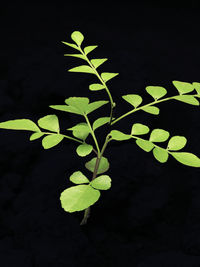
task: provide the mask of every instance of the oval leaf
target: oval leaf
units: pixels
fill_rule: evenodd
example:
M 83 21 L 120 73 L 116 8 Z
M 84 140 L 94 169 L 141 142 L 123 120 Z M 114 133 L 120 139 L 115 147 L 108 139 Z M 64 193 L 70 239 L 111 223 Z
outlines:
M 74 186 L 67 189 L 62 192 L 60 198 L 62 207 L 65 211 L 70 212 L 80 211 L 85 209 L 92 205 L 98 200 L 100 196 L 100 192 L 98 190 L 94 189 L 89 185 L 76 185 L 78 186 Z
M 92 127 L 94 131 L 98 128 L 104 125 L 110 121 L 110 117 L 104 117 L 100 118 L 97 118 L 99 119 L 95 120 Z
M 200 95 L 200 83 L 198 82 L 194 82 L 192 83 L 198 95 Z
M 161 129 L 155 129 L 151 132 L 150 139 L 148 139 L 152 142 L 162 142 L 166 141 L 169 137 L 169 132 L 165 130 Z
M 80 46 L 84 39 L 84 37 L 82 33 L 78 31 L 74 31 L 71 35 L 72 40 L 79 46 Z
M 3 122 L 0 123 L 0 128 L 4 129 L 17 130 L 25 130 L 32 131 L 41 132 L 41 131 L 37 125 L 35 123 L 28 119 L 18 119 L 14 120 L 11 120 Z
M 48 115 L 43 117 L 38 120 L 38 124 L 41 128 L 46 129 L 51 131 L 56 132 L 58 133 L 60 129 L 59 128 L 59 124 L 58 117 L 55 115 Z
M 101 84 L 91 84 L 89 87 L 90 90 L 93 91 L 97 91 L 101 90 L 105 88 L 105 86 Z
M 77 171 L 75 172 L 71 175 L 69 179 L 70 179 L 70 181 L 76 184 L 90 183 L 88 182 L 90 182 L 88 178 L 80 171 Z
M 84 143 L 84 144 L 79 145 L 76 150 L 77 154 L 82 157 L 89 155 L 92 151 L 93 150 L 93 146 L 89 144 Z
M 37 132 L 35 133 L 34 133 L 31 135 L 29 140 L 32 141 L 38 139 L 45 134 L 41 132 Z
M 95 74 L 94 70 L 89 66 L 87 65 L 80 65 L 82 66 L 75 67 L 71 69 L 67 70 L 70 72 L 74 72 L 87 73 Z
M 101 65 L 106 61 L 109 59 L 105 58 L 102 58 L 104 59 L 91 59 L 91 62 L 94 67 L 97 68 Z
M 142 140 L 138 139 L 137 141 L 136 139 L 136 144 L 142 149 L 146 152 L 149 152 L 153 149 L 154 145 L 153 143 L 147 140 Z
M 107 175 L 102 175 L 98 177 L 91 181 L 90 185 L 96 189 L 101 190 L 108 190 L 111 186 L 111 178 Z
M 112 130 L 110 133 L 112 137 L 113 140 L 121 141 L 130 139 L 131 137 L 132 136 L 123 133 L 117 130 Z
M 45 136 L 42 140 L 42 146 L 45 148 L 43 149 L 48 149 L 53 147 L 60 143 L 63 139 L 64 137 L 62 135 L 56 134 L 53 134 Z
M 97 173 L 98 174 L 100 174 L 106 172 L 109 168 L 109 163 L 107 159 L 108 158 L 102 157 L 100 161 L 99 167 Z M 97 158 L 96 157 L 94 158 L 85 164 L 85 167 L 92 172 L 94 172 L 94 170 Z
M 142 97 L 140 95 L 134 94 L 128 94 L 130 95 L 126 95 L 122 96 L 122 98 L 136 108 L 142 103 Z
M 140 135 L 147 134 L 149 131 L 149 127 L 145 125 L 138 123 L 134 123 L 136 124 L 133 124 L 131 132 L 131 135 Z
M 71 128 L 70 128 L 66 130 L 71 130 L 73 131 L 73 135 L 78 138 L 85 141 L 85 140 L 88 136 L 90 132 L 89 125 L 88 127 L 87 123 L 83 122 L 84 123 L 80 123 L 76 125 Z
M 167 90 L 163 87 L 157 86 L 148 86 L 144 89 L 146 89 L 147 93 L 151 95 L 155 100 L 162 98 L 163 96 L 167 94 Z
M 161 163 L 165 163 L 168 159 L 168 155 L 169 156 L 167 151 L 166 150 L 161 148 L 155 147 L 153 150 L 153 154 L 156 159 Z
M 178 81 L 174 81 L 172 82 L 174 86 L 175 86 L 179 93 L 180 94 L 185 94 L 193 91 L 194 89 L 194 87 L 191 83 Z
M 102 74 L 101 72 L 101 77 L 104 81 L 105 82 L 106 82 L 115 77 L 120 73 L 115 73 L 103 72 Z
M 175 136 L 171 137 L 171 138 L 168 143 L 167 149 L 170 150 L 174 150 L 174 151 L 182 149 L 186 144 L 187 143 L 187 139 L 183 136 Z
M 178 95 L 180 96 L 175 96 L 174 99 L 175 99 L 182 102 L 189 104 L 198 106 L 199 104 L 199 102 L 194 96 L 190 95 Z
M 96 45 L 94 46 L 88 46 L 84 48 L 84 52 L 86 55 L 92 51 L 99 46 Z
M 195 155 L 191 153 L 185 152 L 171 152 L 171 154 L 176 160 L 185 165 L 193 167 L 200 167 L 200 159 Z
M 151 114 L 158 115 L 160 111 L 158 107 L 152 106 L 147 106 L 149 107 L 145 107 L 141 109 L 146 112 Z

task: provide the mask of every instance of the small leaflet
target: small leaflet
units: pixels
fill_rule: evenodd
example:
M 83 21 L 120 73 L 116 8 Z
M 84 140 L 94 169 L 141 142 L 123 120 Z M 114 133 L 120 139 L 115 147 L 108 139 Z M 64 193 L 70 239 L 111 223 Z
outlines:
M 101 72 L 101 77 L 104 81 L 105 82 L 106 82 L 115 77 L 120 73 L 115 73 L 103 72 L 102 74 Z
M 62 43 L 73 48 L 77 50 L 79 50 L 79 48 L 74 44 L 63 41 L 62 42 Z
M 155 100 L 157 100 L 161 98 L 167 94 L 167 90 L 163 87 L 157 86 L 147 86 L 146 89 L 147 93 L 151 95 Z
M 137 139 L 136 142 L 137 145 L 146 152 L 149 152 L 153 149 L 154 145 L 153 143 L 147 140 Z
M 181 95 L 184 94 L 191 92 L 194 90 L 194 85 L 190 84 L 192 83 L 177 81 L 172 81 L 173 84 Z
M 146 112 L 154 115 L 158 115 L 160 111 L 158 107 L 152 106 L 147 106 L 149 107 L 145 107 L 140 110 L 142 110 Z
M 32 141 L 38 139 L 45 134 L 41 132 L 36 132 L 31 135 L 29 140 Z
M 89 54 L 91 52 L 96 48 L 99 46 L 95 45 L 93 46 L 88 46 L 84 48 L 84 51 L 85 55 Z
M 91 181 L 90 185 L 96 189 L 101 190 L 106 190 L 110 189 L 111 185 L 111 178 L 107 175 L 102 175 L 98 177 Z
M 163 163 L 167 162 L 169 156 L 167 151 L 165 149 L 157 147 L 156 146 L 153 150 L 153 154 L 156 159 L 161 163 Z
M 122 96 L 122 98 L 133 106 L 135 107 L 133 108 L 137 108 L 142 102 L 142 97 L 140 95 L 134 94 L 130 94 Z
M 91 84 L 89 87 L 90 90 L 93 91 L 97 91 L 105 89 L 105 86 L 101 84 L 95 83 L 97 84 Z
M 169 137 L 169 135 L 170 135 L 168 131 L 161 129 L 154 129 L 151 133 L 149 141 L 154 142 L 162 142 L 166 141 Z
M 171 152 L 171 154 L 176 160 L 185 165 L 192 167 L 200 167 L 200 159 L 195 155 L 191 153 L 187 152 Z
M 77 184 L 81 184 L 88 183 L 90 182 L 86 176 L 80 171 L 78 171 L 74 172 L 70 177 L 69 180 L 74 183 Z
M 81 144 L 77 147 L 76 151 L 79 156 L 84 157 L 88 155 L 92 152 L 93 148 L 93 146 L 89 144 L 83 143 L 85 144 Z
M 4 129 L 17 130 L 26 130 L 30 131 L 41 132 L 41 131 L 37 125 L 32 121 L 28 119 L 17 119 L 13 120 L 10 120 L 3 122 L 0 123 L 0 128 Z
M 97 68 L 109 59 L 105 58 L 102 58 L 104 59 L 91 59 L 91 62 L 94 67 Z
M 84 60 L 86 60 L 85 56 L 81 54 L 64 54 L 64 56 L 68 56 L 73 57 L 80 58 Z
M 187 144 L 187 139 L 183 136 L 174 136 L 172 137 L 171 137 L 168 143 L 167 148 L 168 150 L 175 151 L 182 149 L 184 146 L 185 148 L 186 142 Z
M 182 102 L 193 105 L 198 106 L 199 104 L 199 102 L 194 96 L 190 95 L 178 95 L 180 96 L 175 96 L 174 99 L 175 99 Z
M 38 124 L 41 128 L 51 131 L 59 133 L 60 130 L 59 125 L 58 117 L 55 115 L 47 115 L 43 117 L 38 120 Z
M 127 134 L 125 134 L 120 131 L 116 130 L 112 130 L 110 133 L 112 137 L 112 139 L 118 141 L 122 141 L 126 140 L 131 139 L 131 136 Z
M 131 135 L 143 135 L 148 133 L 150 129 L 149 128 L 149 127 L 143 124 L 139 123 L 134 123 L 136 124 L 133 124 L 131 132 Z
M 82 33 L 78 31 L 74 31 L 71 35 L 72 40 L 79 46 L 81 45 L 84 39 L 84 37 Z
M 60 143 L 63 139 L 65 137 L 59 134 L 52 134 L 50 135 L 45 136 L 42 140 L 42 145 L 44 149 L 48 149 L 53 147 Z
M 75 67 L 71 69 L 67 70 L 70 72 L 75 72 L 86 73 L 95 74 L 94 70 L 89 66 L 87 65 L 80 65 L 82 66 Z

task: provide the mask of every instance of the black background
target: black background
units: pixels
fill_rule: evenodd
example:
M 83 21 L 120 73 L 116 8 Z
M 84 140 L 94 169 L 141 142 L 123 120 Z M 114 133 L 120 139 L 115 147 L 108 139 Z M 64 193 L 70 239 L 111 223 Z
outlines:
M 111 142 L 105 153 L 111 164 L 109 174 L 113 180 L 111 190 L 102 193 L 102 197 L 92 208 L 91 216 L 87 225 L 80 227 L 81 213 L 68 214 L 61 208 L 59 198 L 61 192 L 71 185 L 68 178 L 75 170 L 82 170 L 85 174 L 90 175 L 83 165 L 91 156 L 81 159 L 76 154 L 76 144 L 66 141 L 51 149 L 43 150 L 40 140 L 29 142 L 30 133 L 1 130 L 0 136 L 0 259 L 2 267 L 22 266 L 29 267 L 99 266 L 176 267 L 200 267 L 200 172 L 198 168 L 193 168 L 182 165 L 171 158 L 164 164 L 157 162 L 151 153 L 146 153 L 137 147 L 133 141 Z M 72 96 L 88 96 L 91 101 L 108 98 L 105 92 L 90 92 L 87 87 L 95 78 L 88 74 L 70 73 L 66 70 L 82 63 L 80 59 L 67 58 L 62 54 L 74 52 L 71 48 L 63 45 L 60 40 L 70 41 L 70 35 L 75 30 L 81 31 L 85 37 L 83 45 L 99 45 L 90 55 L 97 58 L 106 57 L 110 59 L 98 69 L 102 71 L 117 72 L 121 74 L 108 83 L 117 106 L 115 116 L 117 117 L 130 109 L 129 105 L 122 100 L 121 95 L 136 93 L 141 94 L 146 102 L 151 102 L 151 97 L 144 91 L 147 85 L 158 85 L 166 87 L 170 96 L 177 93 L 171 82 L 177 80 L 189 82 L 200 81 L 200 67 L 199 8 L 193 0 L 187 4 L 169 4 L 163 7 L 157 3 L 128 4 L 110 3 L 77 3 L 12 3 L 1 7 L 0 13 L 1 31 L 0 68 L 0 121 L 21 118 L 27 118 L 36 122 L 39 118 L 48 114 L 55 114 L 59 116 L 62 132 L 81 121 L 80 117 L 52 110 L 48 106 L 52 104 L 62 104 L 65 98 Z M 161 111 L 159 116 L 140 112 L 125 119 L 112 127 L 128 133 L 133 123 L 138 122 L 146 124 L 152 129 L 159 128 L 167 130 L 173 135 L 184 135 L 189 139 L 185 151 L 200 155 L 200 144 L 199 107 L 172 101 L 159 104 Z M 108 114 L 109 106 L 97 110 L 90 116 L 91 120 Z M 99 129 L 97 135 L 102 140 L 105 130 Z

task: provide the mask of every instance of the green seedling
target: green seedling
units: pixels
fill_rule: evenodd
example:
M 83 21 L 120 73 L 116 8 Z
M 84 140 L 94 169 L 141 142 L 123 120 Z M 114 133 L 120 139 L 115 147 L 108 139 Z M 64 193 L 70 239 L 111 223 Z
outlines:
M 129 104 L 130 111 L 123 114 L 117 118 L 113 118 L 113 109 L 117 107 L 114 102 L 110 91 L 108 88 L 108 82 L 119 74 L 118 73 L 102 72 L 97 71 L 99 66 L 106 62 L 107 58 L 99 59 L 89 59 L 88 56 L 97 46 L 93 45 L 82 48 L 82 44 L 84 37 L 82 33 L 78 31 L 74 31 L 71 36 L 73 43 L 69 43 L 64 41 L 62 43 L 77 51 L 75 54 L 63 54 L 66 56 L 70 56 L 79 58 L 84 61 L 83 65 L 69 69 L 70 72 L 87 73 L 96 76 L 97 82 L 89 85 L 89 91 L 98 91 L 105 90 L 108 96 L 108 100 L 104 100 L 92 102 L 86 97 L 70 97 L 66 99 L 63 104 L 51 105 L 50 108 L 56 110 L 71 113 L 80 116 L 83 121 L 67 129 L 67 133 L 60 133 L 59 121 L 57 116 L 53 114 L 48 115 L 41 118 L 35 123 L 29 119 L 18 119 L 6 121 L 0 123 L 0 128 L 4 129 L 21 130 L 31 131 L 30 141 L 42 138 L 42 145 L 44 149 L 49 149 L 57 145 L 66 138 L 78 143 L 76 150 L 77 155 L 81 157 L 85 157 L 94 153 L 94 157 L 85 163 L 85 168 L 92 173 L 91 177 L 87 177 L 82 171 L 76 170 L 68 179 L 75 185 L 64 190 L 61 194 L 60 199 L 62 208 L 67 212 L 85 211 L 81 225 L 86 224 L 90 213 L 90 207 L 100 199 L 101 190 L 108 190 L 111 186 L 111 178 L 105 174 L 109 169 L 110 164 L 108 160 L 104 155 L 105 150 L 111 141 L 118 141 L 133 140 L 137 146 L 146 152 L 151 152 L 157 161 L 164 164 L 170 156 L 182 164 L 193 167 L 200 167 L 200 158 L 193 154 L 181 150 L 186 146 L 187 140 L 184 136 L 171 136 L 168 131 L 159 128 L 150 130 L 149 127 L 138 122 L 133 124 L 130 132 L 126 133 L 112 128 L 106 134 L 103 138 L 104 145 L 100 148 L 96 135 L 97 129 L 106 125 L 113 126 L 124 118 L 140 110 L 141 111 L 155 115 L 159 115 L 160 109 L 157 107 L 159 103 L 170 100 L 180 101 L 192 105 L 199 106 L 200 90 L 200 83 L 196 82 L 191 83 L 187 82 L 175 81 L 172 82 L 177 91 L 175 96 L 166 97 L 167 91 L 163 86 L 147 86 L 146 91 L 153 99 L 151 103 L 142 104 L 143 100 L 141 96 L 137 94 L 122 95 L 123 100 Z M 110 104 L 109 112 L 109 116 L 105 117 L 98 117 L 92 124 L 89 118 L 90 114 L 108 103 Z M 86 141 L 90 134 L 94 143 L 91 144 Z M 167 142 L 167 146 L 163 147 L 163 142 Z

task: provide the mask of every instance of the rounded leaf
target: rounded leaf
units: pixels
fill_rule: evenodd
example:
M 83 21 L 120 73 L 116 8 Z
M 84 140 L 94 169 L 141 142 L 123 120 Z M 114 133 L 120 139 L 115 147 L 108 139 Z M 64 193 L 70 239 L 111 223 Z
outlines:
M 79 145 L 76 150 L 77 154 L 82 157 L 89 155 L 92 151 L 93 150 L 93 146 L 89 144 L 84 143 L 84 144 Z
M 70 181 L 76 184 L 90 183 L 88 182 L 90 182 L 86 176 L 80 171 L 77 171 L 75 172 L 71 175 L 69 179 L 70 179 Z
M 136 142 L 137 145 L 146 152 L 149 152 L 153 149 L 154 145 L 153 143 L 147 140 L 137 139 Z
M 42 146 L 45 148 L 43 149 L 48 149 L 53 147 L 60 143 L 63 140 L 64 136 L 57 134 L 53 134 L 45 136 L 42 140 Z
M 58 133 L 60 129 L 59 128 L 59 124 L 58 117 L 55 115 L 48 115 L 43 117 L 38 120 L 38 124 L 41 128 L 46 129 L 50 131 L 56 132 Z
M 155 129 L 151 132 L 150 139 L 148 139 L 152 142 L 162 142 L 166 141 L 169 137 L 169 135 L 170 135 L 168 131 L 161 129 Z
M 185 165 L 193 167 L 200 167 L 200 158 L 199 158 L 195 155 L 191 153 L 185 152 L 171 152 L 171 154 L 176 160 Z
M 167 90 L 163 87 L 157 86 L 147 86 L 146 89 L 147 92 L 156 100 L 163 97 L 163 96 L 167 94 Z
M 60 197 L 61 205 L 64 210 L 68 212 L 74 212 L 83 210 L 94 204 L 99 198 L 100 196 L 100 191 L 92 188 L 90 185 L 76 185 L 78 186 L 74 186 L 67 189 L 62 192 Z
M 71 35 L 72 40 L 79 46 L 80 46 L 84 39 L 84 37 L 82 33 L 78 31 L 74 31 Z
M 111 186 L 111 178 L 107 175 L 102 175 L 98 177 L 91 181 L 90 185 L 96 189 L 101 190 L 108 190 Z
M 152 106 L 148 106 L 141 109 L 142 110 L 146 112 L 154 115 L 158 115 L 160 111 L 158 107 Z
M 45 134 L 41 132 L 36 132 L 31 135 L 29 140 L 32 141 L 38 139 Z
M 100 174 L 106 172 L 109 168 L 109 163 L 107 159 L 108 158 L 102 157 L 100 161 L 98 169 L 97 174 Z M 94 172 L 96 162 L 97 158 L 96 157 L 94 158 L 85 164 L 85 167 L 92 172 Z
M 122 96 L 122 98 L 136 108 L 142 103 L 142 97 L 140 95 L 134 94 L 130 94 Z
M 130 139 L 132 137 L 130 135 L 126 134 L 123 133 L 117 130 L 112 130 L 110 133 L 112 137 L 113 140 L 121 141 Z
M 147 134 L 149 131 L 149 127 L 140 123 L 136 123 L 134 124 L 133 124 L 131 132 L 131 135 L 140 135 Z
M 190 84 L 192 83 L 178 81 L 174 81 L 172 82 L 173 84 L 176 88 L 180 94 L 185 94 L 193 91 L 194 89 L 194 85 Z
M 96 84 L 91 84 L 89 87 L 90 90 L 93 91 L 97 91 L 101 90 L 105 88 L 105 86 L 101 84 L 95 83 Z
M 165 163 L 168 159 L 168 155 L 169 156 L 167 151 L 165 149 L 157 147 L 156 146 L 153 150 L 153 154 L 156 159 L 161 163 Z
M 167 149 L 170 150 L 176 150 L 174 151 L 182 149 L 186 144 L 187 143 L 187 139 L 183 136 L 174 136 L 172 137 L 171 137 L 168 143 Z

